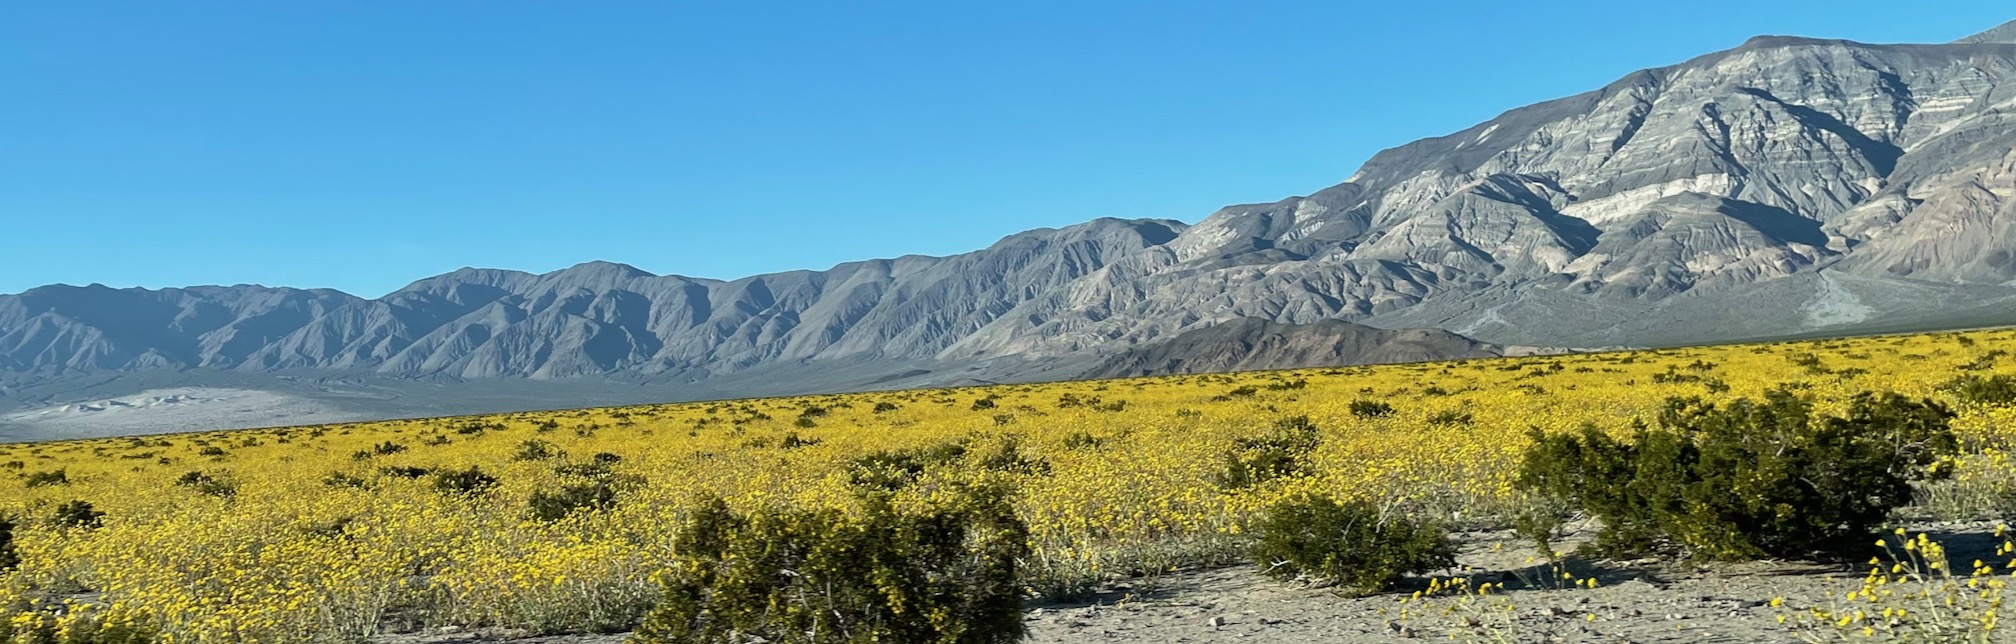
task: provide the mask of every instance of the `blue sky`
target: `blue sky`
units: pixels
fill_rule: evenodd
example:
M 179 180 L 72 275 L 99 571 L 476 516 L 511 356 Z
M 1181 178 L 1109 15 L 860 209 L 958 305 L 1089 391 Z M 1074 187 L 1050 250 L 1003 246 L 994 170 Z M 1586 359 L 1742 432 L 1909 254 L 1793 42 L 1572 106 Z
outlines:
M 545 271 L 600 258 L 656 272 L 727 278 L 877 257 L 968 252 L 1016 231 L 1109 216 L 1199 220 L 1219 206 L 1305 194 L 1340 181 L 1376 150 L 1464 128 L 1513 107 L 1596 88 L 1635 69 L 1678 62 L 1767 32 L 1904 43 L 1949 41 L 2016 17 L 2006 0 L 1559 2 L 538 2 L 0 2 L 0 293 L 51 283 L 159 286 L 248 283 L 335 288 L 370 297 L 464 265 Z

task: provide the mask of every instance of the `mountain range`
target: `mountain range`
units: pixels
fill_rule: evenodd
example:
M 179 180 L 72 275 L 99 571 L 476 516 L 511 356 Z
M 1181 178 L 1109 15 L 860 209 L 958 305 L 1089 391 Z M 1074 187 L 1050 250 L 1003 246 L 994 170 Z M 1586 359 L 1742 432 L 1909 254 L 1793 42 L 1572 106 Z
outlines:
M 1252 348 L 1282 346 L 1326 363 L 1375 360 L 1391 347 L 1350 344 L 1379 334 L 1339 333 L 1339 320 L 1381 329 L 1442 329 L 1447 358 L 1516 345 L 1566 348 L 1679 344 L 2016 323 L 2016 22 L 1954 43 L 1885 45 L 1771 35 L 1672 66 L 1640 71 L 1592 92 L 1513 110 L 1464 131 L 1379 152 L 1341 184 L 1273 203 L 1227 206 L 1192 226 L 1176 220 L 1104 220 L 1013 235 L 983 250 L 947 257 L 907 256 L 727 281 L 656 275 L 623 264 L 592 262 L 546 274 L 472 268 L 427 278 L 375 300 L 329 290 L 210 286 L 154 290 L 58 285 L 0 297 L 0 412 L 171 386 L 223 386 L 291 392 L 375 416 L 647 400 L 1153 373 L 1209 346 L 1225 369 L 1296 362 Z M 1240 345 L 1201 332 L 1224 322 L 1226 339 L 1267 332 L 1296 340 Z M 163 421 L 162 429 L 192 428 L 194 421 Z

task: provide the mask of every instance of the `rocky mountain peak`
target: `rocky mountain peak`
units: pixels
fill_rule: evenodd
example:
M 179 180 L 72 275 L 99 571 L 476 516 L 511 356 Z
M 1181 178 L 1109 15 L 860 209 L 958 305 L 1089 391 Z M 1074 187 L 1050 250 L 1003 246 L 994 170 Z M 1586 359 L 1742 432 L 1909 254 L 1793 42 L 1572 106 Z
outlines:
M 1988 31 L 1956 41 L 1959 44 L 2016 44 L 2016 21 L 2011 21 Z
M 1738 48 L 1739 51 L 1790 47 L 1811 46 L 1842 45 L 1856 45 L 1862 43 L 1838 39 L 1827 39 L 1782 35 L 1761 35 L 1750 38 Z

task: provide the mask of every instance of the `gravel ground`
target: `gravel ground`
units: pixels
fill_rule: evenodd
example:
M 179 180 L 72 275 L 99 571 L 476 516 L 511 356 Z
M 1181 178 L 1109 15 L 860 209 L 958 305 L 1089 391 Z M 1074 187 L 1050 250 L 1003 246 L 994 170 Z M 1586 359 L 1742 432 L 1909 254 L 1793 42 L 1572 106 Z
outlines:
M 1479 581 L 1505 582 L 1512 589 L 1484 600 L 1459 604 L 1451 597 L 1410 603 L 1406 592 L 1352 599 L 1326 589 L 1269 580 L 1250 567 L 1190 570 L 1116 586 L 1087 601 L 1033 606 L 1028 613 L 1029 642 L 1044 644 L 1087 644 L 1097 642 L 1154 642 L 1161 644 L 1229 641 L 1267 643 L 1450 641 L 1563 642 L 1797 642 L 1799 634 L 1778 622 L 1778 615 L 1818 604 L 1858 587 L 1866 566 L 1767 562 L 1697 568 L 1656 563 L 1571 561 L 1568 569 L 1579 577 L 1597 579 L 1596 588 L 1526 589 L 1522 580 L 1537 578 L 1546 568 L 1528 564 L 1534 554 L 1505 533 L 1469 535 L 1461 560 Z M 444 644 L 474 642 L 510 642 L 516 644 L 618 644 L 625 635 L 515 636 L 509 633 L 439 633 L 388 636 L 373 640 L 384 644 Z M 1975 558 L 1987 559 L 1996 544 L 1990 524 L 1929 526 L 1963 568 Z M 1786 598 L 1786 608 L 1772 608 L 1768 602 L 1775 597 Z

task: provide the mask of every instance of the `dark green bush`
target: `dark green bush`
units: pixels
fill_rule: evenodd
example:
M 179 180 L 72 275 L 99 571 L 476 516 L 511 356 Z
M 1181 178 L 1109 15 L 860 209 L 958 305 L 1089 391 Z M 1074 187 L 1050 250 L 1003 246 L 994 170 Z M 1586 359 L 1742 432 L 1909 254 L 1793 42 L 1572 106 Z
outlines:
M 51 520 L 58 526 L 87 529 L 101 527 L 105 512 L 97 511 L 89 502 L 81 500 L 73 500 L 57 507 Z
M 1446 426 L 1469 426 L 1474 424 L 1474 417 L 1471 413 L 1454 410 L 1449 410 L 1434 414 L 1428 420 L 1429 425 Z
M 875 403 L 871 413 L 879 414 L 898 410 L 900 407 L 894 403 L 884 401 Z
M 16 524 L 10 517 L 0 517 L 0 573 L 10 571 L 18 567 L 20 563 L 19 553 L 13 541 L 13 534 Z
M 1067 435 L 1063 442 L 1065 448 L 1075 450 L 1095 450 L 1104 444 L 1105 440 L 1087 432 L 1079 431 Z
M 70 482 L 66 470 L 62 469 L 29 473 L 24 480 L 25 486 L 30 488 L 60 485 L 66 485 Z
M 1248 487 L 1279 478 L 1306 473 L 1306 455 L 1315 449 L 1321 442 L 1320 429 L 1305 415 L 1278 420 L 1268 433 L 1255 437 L 1244 437 L 1235 439 L 1233 448 L 1225 452 L 1223 469 L 1216 476 L 1215 482 L 1220 488 L 1229 490 Z
M 676 566 L 668 575 L 661 603 L 649 613 L 630 641 L 640 644 L 687 642 L 875 642 L 974 644 L 1017 642 L 1023 634 L 1022 589 L 1017 580 L 1017 561 L 1028 556 L 1027 529 L 1014 513 L 1006 491 L 998 488 L 967 489 L 958 498 L 928 511 L 900 512 L 880 496 L 871 496 L 859 517 L 836 512 L 779 509 L 748 515 L 732 512 L 718 498 L 704 502 L 676 533 Z
M 534 519 L 542 521 L 555 521 L 581 510 L 599 510 L 612 507 L 616 500 L 616 490 L 607 481 L 596 481 L 589 483 L 564 485 L 558 492 L 536 491 L 528 498 L 529 513 Z
M 849 468 L 850 481 L 854 486 L 872 489 L 895 490 L 909 485 L 928 468 L 957 462 L 966 455 L 967 449 L 964 441 L 954 441 L 924 448 L 872 452 L 854 459 Z
M 1268 510 L 1258 529 L 1258 540 L 1249 555 L 1268 575 L 1282 579 L 1304 578 L 1336 584 L 1354 593 L 1369 594 L 1385 590 L 1405 576 L 1454 566 L 1455 549 L 1443 527 L 1398 516 L 1383 516 L 1377 507 L 1365 502 L 1339 503 L 1325 496 L 1304 495 L 1283 500 Z
M 1576 433 L 1546 435 L 1536 430 L 1517 477 L 1518 485 L 1599 517 L 1604 526 L 1595 545 L 1605 555 L 1679 554 L 1706 559 L 1790 558 L 1829 555 L 1853 556 L 1867 549 L 1869 535 L 1896 508 L 1912 501 L 1912 483 L 1932 476 L 1927 467 L 1940 455 L 1956 448 L 1948 410 L 1932 401 L 1912 401 L 1894 393 L 1856 395 L 1845 417 L 1815 418 L 1810 403 L 1784 388 L 1768 392 L 1760 403 L 1742 399 L 1721 407 L 1692 398 L 1669 400 L 1656 429 L 1641 426 L 1623 441 L 1590 426 Z
M 979 467 L 992 471 L 1018 474 L 1047 475 L 1052 468 L 1047 460 L 1023 453 L 1019 439 L 1009 436 L 1002 439 L 974 459 Z
M 380 474 L 390 477 L 408 479 L 418 479 L 434 472 L 430 468 L 415 466 L 386 466 L 379 469 Z
M 472 466 L 465 470 L 445 470 L 434 473 L 434 486 L 439 491 L 452 494 L 474 494 L 484 492 L 496 486 L 497 481 L 495 477 L 483 472 L 479 467 Z
M 514 460 L 524 461 L 541 460 L 558 457 L 563 454 L 553 444 L 543 441 L 534 439 L 521 442 L 513 456 Z
M 1362 399 L 1351 402 L 1348 408 L 1352 414 L 1362 418 L 1382 418 L 1391 416 L 1396 412 L 1392 406 L 1384 402 Z
M 214 475 L 199 471 L 189 471 L 180 476 L 176 482 L 178 486 L 189 487 L 201 494 L 223 498 L 235 497 L 237 492 L 236 483 L 227 476 Z
M 462 435 L 469 435 L 473 436 L 480 435 L 486 431 L 500 431 L 507 428 L 501 423 L 488 423 L 473 421 L 467 421 L 456 425 L 452 428 L 455 433 Z
M 2016 402 L 2016 378 L 2006 375 L 1996 375 L 1984 378 L 1976 375 L 1964 375 L 1946 383 L 1941 388 L 1952 393 L 1961 400 L 1972 403 L 1988 405 L 2007 405 Z

